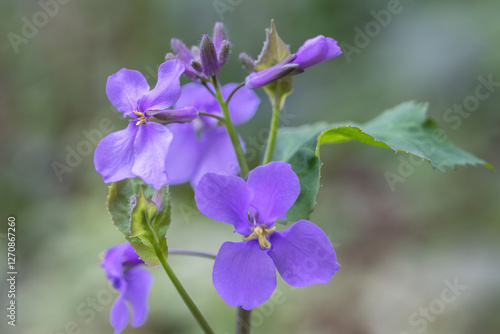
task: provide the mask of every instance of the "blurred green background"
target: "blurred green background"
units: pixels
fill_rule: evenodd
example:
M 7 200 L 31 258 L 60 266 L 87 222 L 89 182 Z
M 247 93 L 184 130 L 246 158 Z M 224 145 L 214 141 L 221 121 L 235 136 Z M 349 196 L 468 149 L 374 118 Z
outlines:
M 17 221 L 18 316 L 16 329 L 6 325 L 7 283 L 0 279 L 1 333 L 113 333 L 109 323 L 109 311 L 116 295 L 99 266 L 99 253 L 124 239 L 111 223 L 105 207 L 107 188 L 93 168 L 93 146 L 59 181 L 51 164 L 56 161 L 64 164 L 69 151 L 83 148 L 86 131 L 99 130 L 101 121 L 109 119 L 117 131 L 127 124 L 105 97 L 106 78 L 123 67 L 142 71 L 154 85 L 156 68 L 170 49 L 169 40 L 176 36 L 189 45 L 198 43 L 203 33 L 211 33 L 214 22 L 224 21 L 232 44 L 232 57 L 222 73 L 223 82 L 240 82 L 246 74 L 236 59 L 243 50 L 255 58 L 259 54 L 270 19 L 274 18 L 278 31 L 294 52 L 306 39 L 322 34 L 337 39 L 344 49 L 344 55 L 309 70 L 295 79 L 295 91 L 286 102 L 291 126 L 320 121 L 368 121 L 382 111 L 407 100 L 430 101 L 430 114 L 456 144 L 499 167 L 499 86 L 467 116 L 453 122 L 446 118 L 447 110 L 473 96 L 482 76 L 500 82 L 500 6 L 497 0 L 472 1 L 401 1 L 397 13 L 362 45 L 355 43 L 356 31 L 375 21 L 372 11 L 388 10 L 394 1 L 292 1 L 236 0 L 200 1 L 62 0 L 49 18 L 39 1 L 4 0 L 0 2 L 1 51 L 0 56 L 0 204 L 2 215 L 0 268 L 6 273 L 6 218 L 12 214 Z M 397 173 L 403 155 L 353 142 L 321 149 L 324 163 L 317 207 L 311 218 L 332 238 L 342 268 L 328 284 L 292 290 L 280 278 L 275 302 L 268 302 L 254 312 L 254 333 L 360 334 L 469 333 L 500 333 L 500 269 L 498 255 L 500 248 L 500 215 L 498 174 L 485 168 L 463 167 L 445 174 L 432 169 L 428 163 L 417 165 L 405 182 L 390 188 L 383 173 Z M 169 246 L 216 252 L 224 240 L 238 240 L 228 225 L 209 220 L 195 211 L 190 186 L 177 186 L 172 189 L 174 200 L 173 223 L 168 234 Z M 171 255 L 170 263 L 217 333 L 233 333 L 234 310 L 224 304 L 211 285 L 211 260 Z M 141 329 L 126 328 L 125 333 L 197 333 L 201 332 L 164 273 L 156 267 L 149 320 Z M 244 139 L 256 134 L 270 122 L 270 106 L 261 90 L 262 103 L 256 117 L 239 129 Z M 9 39 L 9 32 L 22 37 L 24 26 L 35 19 L 40 26 L 14 47 Z M 467 286 L 456 294 L 452 303 L 442 303 L 447 282 Z M 357 52 L 346 52 L 345 45 L 357 47 Z

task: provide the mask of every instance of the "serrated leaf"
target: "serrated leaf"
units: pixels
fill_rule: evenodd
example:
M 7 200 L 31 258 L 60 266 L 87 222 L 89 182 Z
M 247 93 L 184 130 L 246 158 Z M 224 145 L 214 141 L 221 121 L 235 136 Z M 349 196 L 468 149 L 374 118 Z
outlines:
M 349 140 L 355 140 L 375 146 L 387 148 L 396 152 L 403 152 L 415 155 L 430 162 L 433 167 L 445 173 L 447 168 L 453 169 L 458 165 L 481 165 L 492 168 L 490 164 L 459 148 L 448 140 L 443 130 L 439 128 L 435 122 L 427 118 L 426 114 L 428 105 L 423 103 L 406 102 L 386 111 L 374 119 L 362 125 L 353 124 L 349 126 L 343 126 L 328 129 L 319 136 L 317 152 L 322 144 L 343 142 Z
M 158 194 L 162 195 L 155 201 L 149 199 L 155 196 L 155 190 L 137 178 L 135 179 L 128 179 L 117 182 L 111 184 L 107 205 L 114 224 L 136 251 L 136 252 L 144 262 L 150 265 L 155 266 L 160 264 L 153 245 L 156 240 L 152 234 L 142 231 L 148 227 L 143 222 L 149 222 L 153 231 L 158 239 L 160 249 L 166 258 L 168 251 L 165 235 L 170 223 L 170 204 L 168 187 L 164 187 Z M 159 212 L 157 203 L 162 203 Z M 144 220 L 146 216 L 149 220 Z
M 299 177 L 301 188 L 301 192 L 297 200 L 287 214 L 287 220 L 294 221 L 301 219 L 306 219 L 313 210 L 317 193 L 319 189 L 320 169 L 322 164 L 319 158 L 319 152 L 322 144 L 338 143 L 355 140 L 375 146 L 386 148 L 399 152 L 406 152 L 420 157 L 429 161 L 433 167 L 445 172 L 447 167 L 453 168 L 457 165 L 478 164 L 491 168 L 490 164 L 458 148 L 445 137 L 443 131 L 437 127 L 436 123 L 426 117 L 427 105 L 407 102 L 385 112 L 371 121 L 361 125 L 350 122 L 339 124 L 332 124 L 320 123 L 292 128 L 279 128 L 273 160 L 288 161 Z M 429 146 L 431 140 L 433 144 Z
M 266 69 L 281 62 L 291 55 L 289 48 L 278 35 L 273 20 L 271 20 L 271 25 L 269 29 L 266 28 L 266 39 L 262 50 L 255 64 L 256 71 L 261 71 Z M 286 96 L 290 94 L 293 90 L 293 76 L 288 76 L 263 86 L 264 90 L 269 97 L 272 105 L 279 104 L 281 109 L 283 106 Z

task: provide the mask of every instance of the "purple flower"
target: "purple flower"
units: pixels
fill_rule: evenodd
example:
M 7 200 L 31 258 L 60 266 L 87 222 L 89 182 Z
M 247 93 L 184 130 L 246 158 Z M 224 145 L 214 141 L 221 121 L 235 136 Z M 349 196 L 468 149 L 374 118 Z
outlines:
M 101 265 L 115 289 L 119 290 L 120 294 L 111 309 L 110 320 L 111 324 L 115 329 L 115 334 L 119 334 L 124 330 L 128 323 L 129 319 L 129 310 L 127 303 L 133 308 L 131 326 L 138 327 L 144 324 L 146 320 L 148 311 L 148 300 L 153 279 L 152 274 L 146 270 L 140 265 L 144 263 L 134 251 L 128 242 L 114 246 L 108 249 L 105 254 Z
M 170 184 L 178 184 L 190 181 L 194 188 L 205 173 L 212 172 L 235 175 L 239 169 L 237 158 L 226 129 L 216 119 L 204 116 L 188 124 L 172 124 L 167 127 L 174 136 L 167 156 L 167 174 Z M 223 116 L 216 99 L 204 86 L 190 82 L 182 87 L 182 93 L 175 107 L 193 106 L 202 112 Z M 258 96 L 251 90 L 243 87 L 234 94 L 229 103 L 230 116 L 235 125 L 244 123 L 254 116 L 260 102 Z M 230 83 L 221 87 L 221 93 L 225 99 L 236 87 L 237 83 Z M 207 85 L 212 88 L 211 84 Z
M 200 46 L 194 46 L 190 49 L 181 41 L 175 38 L 171 39 L 171 46 L 174 53 L 166 53 L 165 60 L 178 59 L 185 65 L 185 70 L 183 74 L 191 79 L 195 82 L 206 81 L 210 81 L 210 77 L 219 73 L 220 67 L 226 63 L 229 55 L 230 48 L 230 44 L 227 39 L 225 28 L 222 22 L 217 22 L 214 27 L 212 39 L 207 35 L 204 35 Z
M 98 144 L 95 152 L 94 161 L 96 171 L 100 173 L 106 183 L 119 181 L 128 178 L 140 177 L 143 181 L 158 189 L 167 183 L 165 160 L 169 146 L 172 141 L 172 133 L 163 124 L 174 122 L 188 122 L 197 117 L 198 113 L 192 106 L 178 109 L 169 109 L 178 99 L 181 92 L 179 79 L 185 69 L 179 60 L 173 60 L 163 63 L 159 68 L 157 86 L 151 90 L 145 78 L 140 72 L 126 69 L 122 69 L 108 78 L 106 89 L 107 95 L 112 104 L 123 114 L 132 118 L 126 129 L 109 134 Z
M 251 89 L 263 86 L 269 83 L 292 73 L 299 73 L 310 67 L 316 65 L 341 54 L 341 50 L 336 41 L 331 38 L 328 38 L 321 35 L 311 39 L 307 40 L 298 50 L 296 54 L 288 57 L 280 63 L 261 71 L 252 73 L 246 77 L 246 87 Z
M 241 306 L 247 310 L 257 307 L 270 298 L 276 286 L 276 269 L 287 283 L 296 287 L 302 287 L 318 283 L 326 283 L 339 268 L 334 250 L 328 238 L 321 229 L 309 221 L 301 220 L 284 230 L 278 232 L 273 225 L 277 219 L 285 219 L 286 213 L 298 197 L 300 190 L 299 179 L 292 170 L 290 165 L 284 162 L 272 162 L 264 166 L 257 167 L 249 174 L 247 182 L 237 176 L 225 176 L 209 173 L 201 179 L 195 193 L 195 197 L 199 210 L 205 215 L 213 219 L 231 224 L 235 227 L 235 231 L 247 237 L 244 242 L 225 242 L 221 247 L 215 261 L 213 271 L 213 283 L 217 292 L 229 306 Z

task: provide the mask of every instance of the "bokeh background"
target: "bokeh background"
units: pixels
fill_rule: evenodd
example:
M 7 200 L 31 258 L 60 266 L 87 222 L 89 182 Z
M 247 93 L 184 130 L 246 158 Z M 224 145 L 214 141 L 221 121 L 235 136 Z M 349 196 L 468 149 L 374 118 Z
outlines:
M 42 4 L 50 1 L 4 0 L 0 2 L 0 144 L 1 270 L 6 273 L 6 225 L 9 214 L 17 218 L 18 327 L 6 326 L 7 284 L 0 279 L 1 333 L 111 333 L 109 311 L 116 295 L 99 266 L 99 253 L 124 239 L 111 223 L 105 207 L 107 188 L 93 168 L 93 147 L 58 180 L 52 162 L 66 163 L 66 154 L 84 144 L 86 131 L 99 130 L 103 120 L 108 119 L 116 131 L 127 124 L 105 97 L 106 78 L 123 67 L 140 70 L 154 85 L 156 68 L 170 50 L 169 39 L 176 36 L 189 45 L 199 43 L 202 34 L 211 33 L 214 22 L 224 21 L 232 43 L 232 57 L 222 74 L 223 82 L 240 82 L 245 74 L 236 57 L 243 50 L 255 57 L 259 54 L 270 20 L 274 17 L 278 31 L 294 52 L 306 39 L 322 34 L 343 42 L 344 54 L 295 78 L 295 93 L 289 97 L 286 109 L 291 126 L 320 121 L 368 121 L 382 111 L 407 100 L 430 101 L 430 114 L 457 145 L 498 166 L 500 87 L 496 86 L 490 96 L 459 122 L 446 120 L 447 110 L 473 96 L 482 76 L 500 82 L 500 6 L 497 0 L 467 1 L 400 1 L 399 12 L 364 45 L 355 42 L 356 31 L 375 21 L 372 11 L 388 10 L 390 1 L 187 0 L 183 1 L 79 0 L 59 0 L 56 12 L 44 22 Z M 280 280 L 275 300 L 254 311 L 254 333 L 360 334 L 469 333 L 500 333 L 500 283 L 500 227 L 499 182 L 497 173 L 485 168 L 463 167 L 445 174 L 432 169 L 428 163 L 415 166 L 409 176 L 392 190 L 383 174 L 387 172 L 397 173 L 404 155 L 352 142 L 321 149 L 324 163 L 317 208 L 310 219 L 324 229 L 334 243 L 342 268 L 328 284 L 293 290 Z M 174 199 L 173 222 L 168 235 L 169 245 L 215 253 L 224 240 L 237 240 L 230 226 L 209 220 L 196 212 L 189 185 L 172 187 Z M 169 262 L 218 333 L 233 333 L 234 310 L 224 304 L 211 285 L 211 260 L 171 255 Z M 148 322 L 140 329 L 127 329 L 124 333 L 202 333 L 163 272 L 157 267 Z M 271 107 L 260 90 L 262 104 L 255 118 L 238 129 L 246 139 L 268 125 Z M 9 32 L 22 36 L 26 20 L 32 22 L 35 15 L 40 27 L 14 48 L 9 39 Z M 446 295 L 455 299 L 449 303 L 442 302 L 442 292 L 455 281 L 466 288 Z M 346 45 L 357 47 L 357 52 L 346 52 Z

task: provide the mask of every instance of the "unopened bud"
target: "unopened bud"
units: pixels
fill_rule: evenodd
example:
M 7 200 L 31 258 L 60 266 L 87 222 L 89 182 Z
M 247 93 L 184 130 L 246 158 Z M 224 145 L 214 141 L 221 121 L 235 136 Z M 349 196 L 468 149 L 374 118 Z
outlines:
M 171 60 L 178 59 L 178 58 L 175 54 L 171 53 L 167 53 L 165 57 L 165 60 L 168 60 L 166 61 Z
M 198 112 L 196 108 L 192 107 L 184 107 L 184 108 L 161 110 L 162 111 L 152 110 L 146 112 L 147 116 L 151 116 L 150 120 L 155 121 L 162 124 L 179 123 L 183 123 L 190 122 L 198 117 Z
M 179 58 L 189 64 L 190 60 L 194 57 L 193 56 L 191 52 L 187 46 L 181 41 L 175 38 L 171 39 L 171 45 L 172 49 L 177 56 Z
M 215 47 L 213 43 L 208 35 L 204 35 L 201 42 L 200 49 L 201 54 L 200 55 L 203 71 L 206 76 L 211 77 L 219 74 L 220 68 Z
M 224 66 L 227 61 L 229 57 L 230 49 L 230 43 L 226 40 L 225 39 L 222 43 L 220 48 L 218 52 L 218 61 L 220 66 Z
M 213 33 L 213 40 L 216 50 L 219 50 L 224 40 L 227 40 L 226 31 L 224 26 L 222 22 L 216 22 Z
M 281 63 L 259 72 L 255 72 L 246 77 L 245 82 L 245 87 L 252 89 L 266 85 L 272 82 L 282 78 L 294 72 L 298 69 L 299 65 L 295 64 L 285 64 Z
M 193 59 L 194 60 L 191 60 L 190 64 L 193 69 L 198 72 L 203 72 L 202 66 L 201 63 Z
M 241 53 L 239 56 L 239 60 L 243 67 L 250 72 L 255 72 L 255 63 L 253 59 L 245 53 Z

